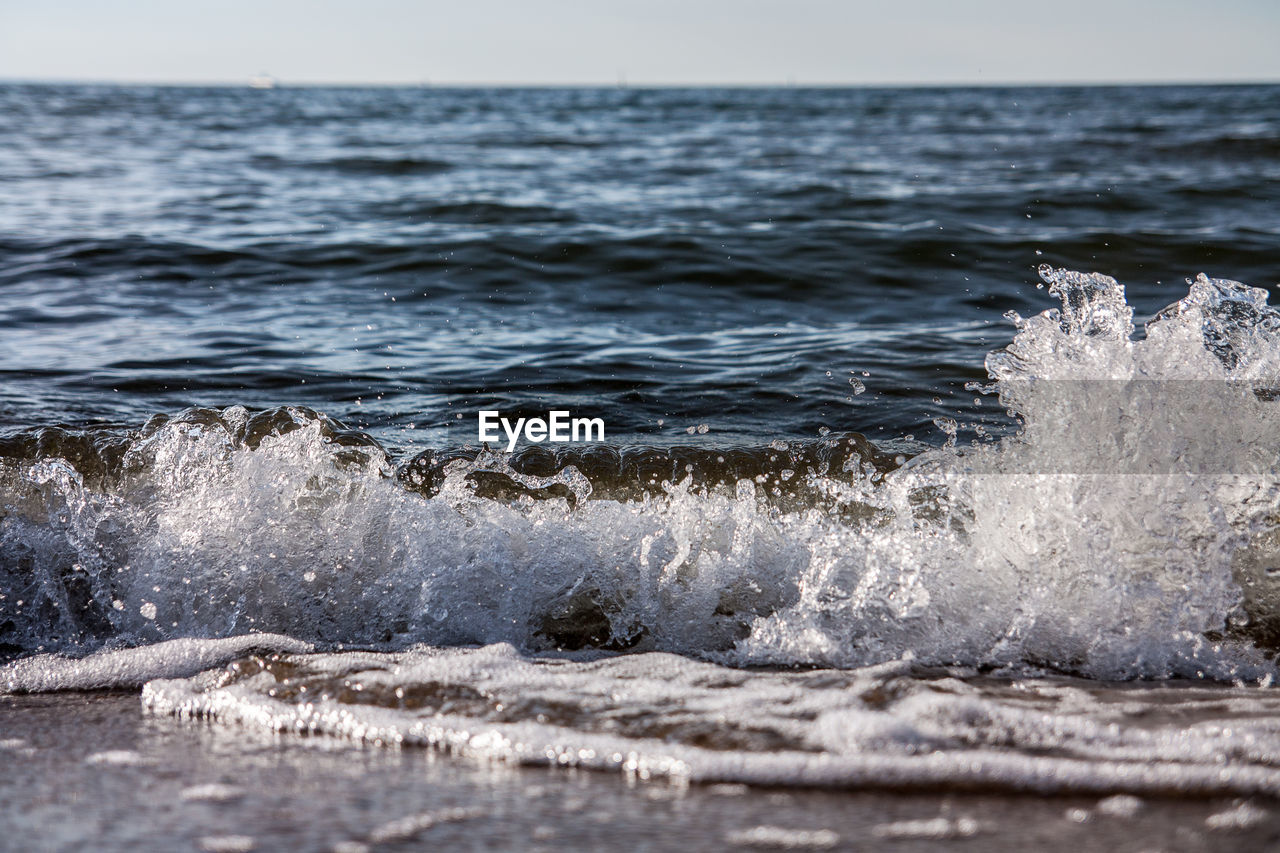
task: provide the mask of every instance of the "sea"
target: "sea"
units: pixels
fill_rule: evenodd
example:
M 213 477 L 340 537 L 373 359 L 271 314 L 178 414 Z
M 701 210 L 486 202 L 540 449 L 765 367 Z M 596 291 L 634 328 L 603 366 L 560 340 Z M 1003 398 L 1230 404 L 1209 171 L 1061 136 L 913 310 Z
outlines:
M 32 850 L 708 849 L 1252 850 L 1280 843 L 1280 314 L 1268 301 L 1280 286 L 1280 85 L 921 88 L 278 88 L 1 84 L 0 105 L 0 848 Z M 577 442 L 482 436 L 481 412 L 526 422 L 559 412 L 603 425 Z

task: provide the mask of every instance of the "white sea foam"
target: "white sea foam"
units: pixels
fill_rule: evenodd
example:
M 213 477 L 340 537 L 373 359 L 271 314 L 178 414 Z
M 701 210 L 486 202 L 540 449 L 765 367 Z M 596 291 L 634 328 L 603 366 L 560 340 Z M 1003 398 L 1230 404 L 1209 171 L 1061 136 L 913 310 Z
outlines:
M 249 853 L 256 848 L 256 842 L 252 837 L 240 835 L 224 835 L 220 836 L 204 836 L 199 841 L 201 850 L 211 853 Z
M 180 793 L 181 799 L 191 801 L 222 802 L 229 802 L 239 799 L 245 795 L 242 788 L 221 783 L 208 783 L 184 788 Z
M 752 828 L 728 833 L 725 840 L 731 845 L 748 848 L 778 849 L 785 850 L 825 850 L 835 848 L 839 842 L 839 835 L 831 830 L 792 829 L 767 825 L 761 825 Z
M 0 667 L 0 693 L 22 693 L 138 687 L 151 678 L 188 676 L 257 651 L 304 652 L 312 648 L 309 644 L 278 635 L 260 634 L 208 640 L 176 639 L 138 648 L 103 651 L 79 659 L 50 654 L 27 657 Z
M 1236 803 L 1233 807 L 1206 817 L 1205 824 L 1210 830 L 1221 831 L 1240 831 L 1256 826 L 1266 820 L 1268 813 L 1265 809 L 1247 801 Z
M 130 750 L 110 750 L 91 754 L 86 759 L 86 763 L 92 765 L 106 765 L 136 767 L 146 766 L 153 763 L 153 760 L 136 751 Z
M 903 665 L 800 672 L 744 670 L 663 653 L 628 654 L 593 660 L 537 659 L 504 644 L 475 649 L 424 648 L 402 653 L 353 653 L 255 658 L 184 680 L 155 680 L 144 686 L 143 704 L 153 712 L 206 718 L 280 732 L 323 733 L 369 743 L 423 746 L 478 760 L 613 770 L 644 779 L 777 785 L 998 790 L 1089 794 L 1280 795 L 1280 698 L 1269 689 L 1210 686 L 1169 691 L 1144 687 L 1083 689 L 1093 682 L 1031 679 L 985 684 L 938 675 L 927 677 Z M 883 828 L 886 837 L 959 837 L 979 830 L 971 820 L 941 820 Z
M 964 817 L 952 820 L 945 817 L 937 817 L 930 819 L 919 819 L 880 824 L 872 828 L 872 836 L 887 839 L 927 839 L 938 840 L 970 837 L 978 833 L 980 827 L 975 819 Z

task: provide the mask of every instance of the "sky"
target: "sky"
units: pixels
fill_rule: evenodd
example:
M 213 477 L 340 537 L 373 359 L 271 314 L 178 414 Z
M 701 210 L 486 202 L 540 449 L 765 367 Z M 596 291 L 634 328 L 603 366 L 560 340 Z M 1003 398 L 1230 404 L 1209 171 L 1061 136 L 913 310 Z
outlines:
M 1275 0 L 1052 0 L 590 0 L 218 0 L 0 0 L 0 79 L 239 83 L 264 72 L 284 83 L 473 84 L 906 84 L 915 83 L 1280 81 L 1280 3 Z

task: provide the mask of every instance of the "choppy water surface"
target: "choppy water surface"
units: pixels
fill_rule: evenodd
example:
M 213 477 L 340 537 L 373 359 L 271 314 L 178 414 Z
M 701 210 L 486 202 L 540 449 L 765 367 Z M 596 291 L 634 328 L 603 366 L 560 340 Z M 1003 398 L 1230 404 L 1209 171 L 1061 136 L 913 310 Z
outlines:
M 962 382 L 981 378 L 982 356 L 1009 339 L 1000 314 L 1046 307 L 1032 286 L 1039 262 L 1108 273 L 1125 282 L 1141 315 L 1183 295 L 1183 279 L 1202 272 L 1266 287 L 1274 283 L 1280 176 L 1280 95 L 1275 87 L 931 90 L 273 90 L 10 86 L 0 88 L 0 315 L 1 412 L 10 426 L 103 420 L 130 425 L 193 405 L 308 405 L 398 445 L 460 443 L 474 434 L 439 435 L 446 425 L 483 407 L 543 410 L 549 402 L 603 416 L 618 439 L 681 437 L 686 426 L 707 422 L 721 440 L 812 437 L 822 425 L 884 437 L 929 431 L 930 418 L 969 409 Z M 869 378 L 867 394 L 850 401 L 850 370 Z
M 1263 287 L 1276 281 L 1280 91 L 1273 87 L 1133 89 L 637 91 L 219 90 L 7 87 L 0 136 L 0 370 L 0 642 L 10 658 L 0 682 L 10 692 L 141 686 L 150 711 L 528 763 L 566 764 L 711 782 L 1151 795 L 1280 796 L 1280 736 L 1272 688 L 1280 639 L 1280 401 L 1280 318 Z M 606 419 L 604 445 L 476 449 L 478 408 L 531 413 L 555 406 Z

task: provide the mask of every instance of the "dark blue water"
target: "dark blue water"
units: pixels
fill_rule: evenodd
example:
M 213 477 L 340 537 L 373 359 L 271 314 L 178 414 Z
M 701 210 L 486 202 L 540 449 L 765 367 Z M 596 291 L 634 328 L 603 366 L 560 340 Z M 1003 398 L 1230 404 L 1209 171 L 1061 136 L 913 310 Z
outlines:
M 1000 421 L 990 405 L 975 408 L 963 383 L 984 378 L 982 356 L 1012 337 L 1002 312 L 1036 313 L 1052 303 L 1033 283 L 1041 262 L 1103 272 L 1123 280 L 1141 314 L 1185 294 L 1184 278 L 1200 272 L 1269 287 L 1280 276 L 1280 87 L 908 89 L 276 89 L 70 86 L 0 86 L 0 430 L 105 423 L 125 428 L 189 407 L 306 405 L 372 434 L 393 450 L 474 442 L 476 410 L 543 411 L 554 406 L 605 419 L 610 443 L 689 441 L 687 427 L 707 424 L 697 443 L 718 445 L 813 437 L 823 428 L 937 443 L 936 415 Z

